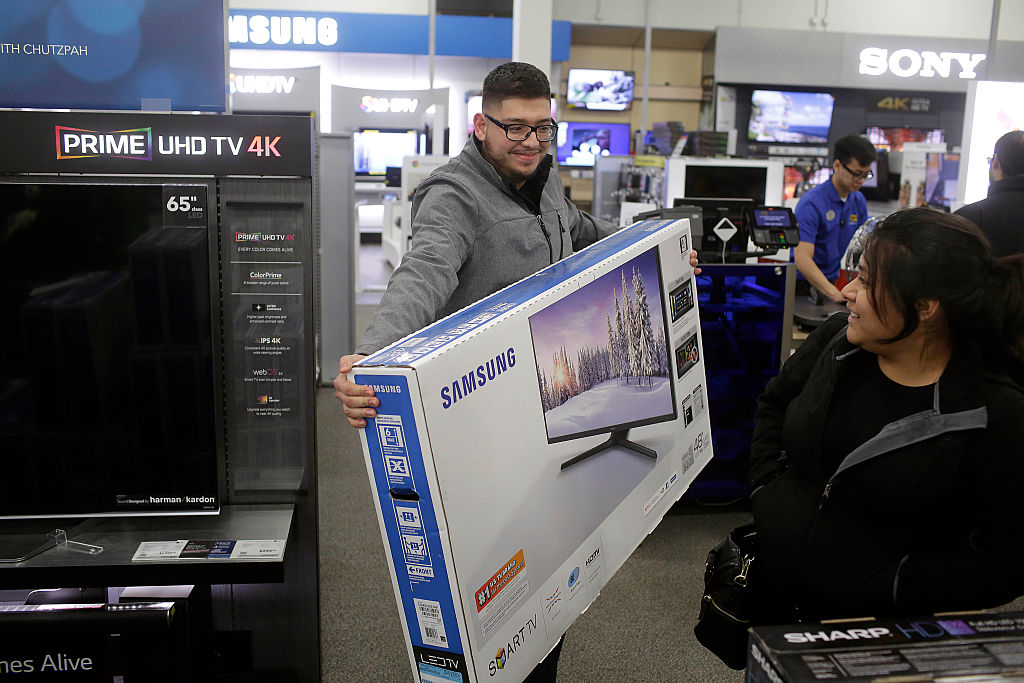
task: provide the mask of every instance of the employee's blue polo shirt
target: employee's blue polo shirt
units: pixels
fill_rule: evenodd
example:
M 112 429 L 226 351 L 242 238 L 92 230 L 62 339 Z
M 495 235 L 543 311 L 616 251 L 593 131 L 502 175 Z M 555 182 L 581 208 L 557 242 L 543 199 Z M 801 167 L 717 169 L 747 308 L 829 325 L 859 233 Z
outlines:
M 801 241 L 815 244 L 813 260 L 825 276 L 833 282 L 838 278 L 842 257 L 850 240 L 858 227 L 868 219 L 866 201 L 861 191 L 850 192 L 845 202 L 840 198 L 831 178 L 803 194 L 795 210 Z

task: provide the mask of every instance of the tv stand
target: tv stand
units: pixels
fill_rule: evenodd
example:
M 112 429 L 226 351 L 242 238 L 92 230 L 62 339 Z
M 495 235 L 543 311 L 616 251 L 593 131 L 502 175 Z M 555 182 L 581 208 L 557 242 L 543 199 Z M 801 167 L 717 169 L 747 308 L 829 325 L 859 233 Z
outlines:
M 627 439 L 628 429 L 614 430 L 607 440 L 588 450 L 562 463 L 560 467 L 563 470 L 605 450 L 618 446 L 627 449 L 656 460 L 658 455 L 654 450 L 634 442 Z

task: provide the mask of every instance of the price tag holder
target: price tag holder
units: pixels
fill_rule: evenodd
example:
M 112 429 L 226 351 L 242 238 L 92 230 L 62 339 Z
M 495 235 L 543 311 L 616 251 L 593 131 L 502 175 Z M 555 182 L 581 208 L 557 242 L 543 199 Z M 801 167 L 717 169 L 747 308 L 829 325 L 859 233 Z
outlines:
M 208 225 L 208 208 L 207 185 L 164 185 L 162 194 L 163 216 L 163 227 L 168 228 L 201 228 L 206 229 Z

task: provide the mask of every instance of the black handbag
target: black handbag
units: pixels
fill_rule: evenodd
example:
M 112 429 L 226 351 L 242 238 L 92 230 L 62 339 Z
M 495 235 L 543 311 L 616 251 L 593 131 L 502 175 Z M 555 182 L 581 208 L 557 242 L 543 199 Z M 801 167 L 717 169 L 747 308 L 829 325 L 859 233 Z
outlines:
M 697 623 L 693 631 L 699 642 L 732 669 L 741 670 L 745 668 L 747 659 L 748 631 L 754 611 L 754 592 L 755 587 L 753 570 L 756 564 L 757 546 L 757 530 L 753 523 L 734 528 L 723 541 L 709 552 L 704 575 L 704 589 Z

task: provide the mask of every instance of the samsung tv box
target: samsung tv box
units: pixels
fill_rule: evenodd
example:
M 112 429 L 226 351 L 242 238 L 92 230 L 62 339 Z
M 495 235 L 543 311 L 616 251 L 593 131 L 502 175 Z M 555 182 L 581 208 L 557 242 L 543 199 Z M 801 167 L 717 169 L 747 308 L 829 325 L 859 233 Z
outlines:
M 637 223 L 364 359 L 352 372 L 353 382 L 373 386 L 381 404 L 361 438 L 415 681 L 521 681 L 548 652 L 712 457 L 704 370 L 687 220 L 653 220 Z
M 983 681 L 1024 680 L 1024 612 L 969 612 L 905 618 L 873 619 L 758 627 L 751 630 L 746 681 L 795 683 L 826 680 L 901 683 L 921 681 L 951 681 L 979 683 Z

